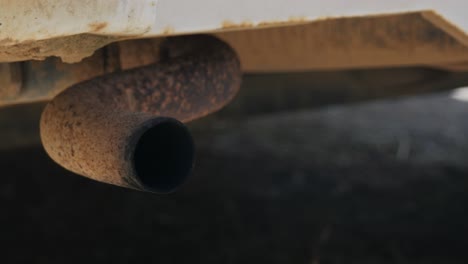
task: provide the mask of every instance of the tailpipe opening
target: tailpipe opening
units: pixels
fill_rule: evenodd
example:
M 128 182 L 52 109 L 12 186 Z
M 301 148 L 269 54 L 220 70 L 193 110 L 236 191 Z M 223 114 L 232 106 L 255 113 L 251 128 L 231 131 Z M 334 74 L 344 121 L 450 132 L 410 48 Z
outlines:
M 194 145 L 192 137 L 187 127 L 175 119 L 167 118 L 160 118 L 139 137 L 136 142 L 132 160 L 133 162 L 134 174 L 137 179 L 145 190 L 158 193 L 167 193 L 173 191 L 183 183 L 191 173 L 194 162 Z

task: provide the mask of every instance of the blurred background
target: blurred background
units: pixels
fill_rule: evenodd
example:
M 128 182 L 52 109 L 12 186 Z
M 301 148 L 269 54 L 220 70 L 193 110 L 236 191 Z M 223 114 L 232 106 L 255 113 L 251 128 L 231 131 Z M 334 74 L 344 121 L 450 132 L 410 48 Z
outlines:
M 281 74 L 253 74 L 245 76 L 241 93 L 227 108 L 211 116 L 189 123 L 197 145 L 197 160 L 194 174 L 187 184 L 173 194 L 159 195 L 139 192 L 95 182 L 65 171 L 49 159 L 40 145 L 38 122 L 44 103 L 0 108 L 0 165 L 2 169 L 0 181 L 0 238 L 4 263 L 132 263 L 309 263 L 467 263 L 468 221 L 468 105 L 466 89 L 446 90 L 467 85 L 467 75 L 426 68 L 387 69 Z

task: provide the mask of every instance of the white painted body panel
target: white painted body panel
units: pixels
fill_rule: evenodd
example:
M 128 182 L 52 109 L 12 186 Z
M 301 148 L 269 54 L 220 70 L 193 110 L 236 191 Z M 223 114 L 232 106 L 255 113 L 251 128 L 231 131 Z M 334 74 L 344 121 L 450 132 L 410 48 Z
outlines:
M 222 29 L 226 23 L 243 25 L 247 23 L 252 26 L 264 24 L 265 22 L 308 21 L 344 17 L 373 15 L 432 10 L 463 31 L 468 32 L 468 21 L 466 14 L 468 7 L 468 2 L 463 0 L 391 0 L 329 0 L 325 1 L 313 0 L 85 0 L 81 1 L 59 0 L 0 0 L 0 45 L 4 46 L 27 42 L 87 33 L 116 36 L 149 37 L 172 34 L 186 34 L 198 32 L 209 32 Z

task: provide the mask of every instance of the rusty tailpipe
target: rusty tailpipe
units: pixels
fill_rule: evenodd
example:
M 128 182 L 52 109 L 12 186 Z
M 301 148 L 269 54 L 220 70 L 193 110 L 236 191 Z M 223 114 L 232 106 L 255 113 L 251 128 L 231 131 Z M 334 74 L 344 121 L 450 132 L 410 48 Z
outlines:
M 168 38 L 161 48 L 161 61 L 156 64 L 110 74 L 74 85 L 61 93 L 48 103 L 41 117 L 40 130 L 43 146 L 52 159 L 65 168 L 76 173 L 98 181 L 135 189 L 162 193 L 171 191 L 182 183 L 191 172 L 194 162 L 194 144 L 189 131 L 183 123 L 206 115 L 220 109 L 234 97 L 240 87 L 241 77 L 240 65 L 236 54 L 227 44 L 213 37 L 200 35 Z

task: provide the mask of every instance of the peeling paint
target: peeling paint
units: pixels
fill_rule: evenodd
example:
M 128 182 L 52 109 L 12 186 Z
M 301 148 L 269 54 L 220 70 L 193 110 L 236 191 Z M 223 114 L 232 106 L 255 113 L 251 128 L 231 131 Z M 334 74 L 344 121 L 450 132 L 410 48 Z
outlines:
M 64 62 L 73 63 L 81 61 L 84 58 L 90 56 L 98 49 L 112 42 L 122 39 L 118 37 L 113 37 L 85 34 L 77 35 L 38 41 L 26 41 L 20 44 L 5 46 L 0 45 L 0 62 L 9 62 L 29 60 L 31 59 L 38 60 L 43 60 L 48 57 L 53 56 L 61 57 Z

